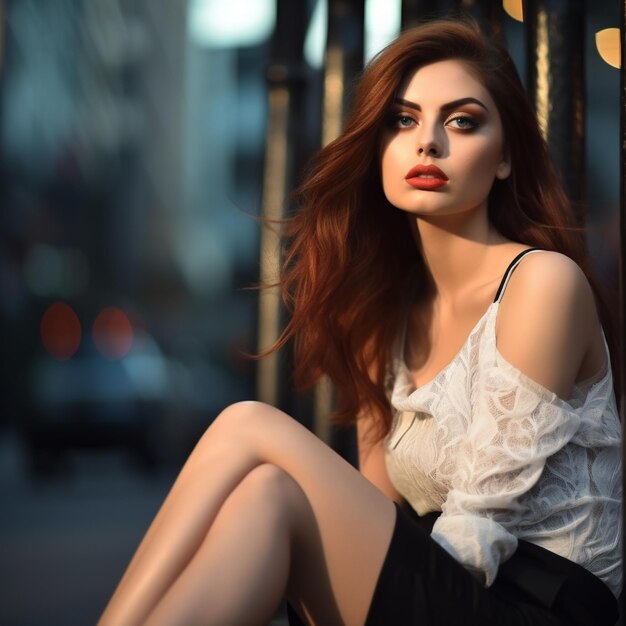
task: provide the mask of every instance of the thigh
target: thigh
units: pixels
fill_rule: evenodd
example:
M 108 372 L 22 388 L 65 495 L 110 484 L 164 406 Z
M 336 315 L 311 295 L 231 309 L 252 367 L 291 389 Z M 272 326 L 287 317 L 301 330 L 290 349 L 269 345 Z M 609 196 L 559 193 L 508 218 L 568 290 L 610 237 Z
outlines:
M 363 625 L 394 528 L 395 512 L 393 503 L 346 461 L 295 420 L 271 406 L 256 402 L 245 402 L 229 406 L 208 430 L 195 451 L 190 463 L 200 463 L 204 449 L 208 453 L 214 444 L 222 446 L 228 441 L 233 454 L 253 458 L 255 464 L 268 463 L 276 466 L 291 476 L 305 496 L 311 511 L 301 522 L 302 531 L 294 546 L 288 593 L 290 601 L 309 623 L 329 626 L 336 624 Z

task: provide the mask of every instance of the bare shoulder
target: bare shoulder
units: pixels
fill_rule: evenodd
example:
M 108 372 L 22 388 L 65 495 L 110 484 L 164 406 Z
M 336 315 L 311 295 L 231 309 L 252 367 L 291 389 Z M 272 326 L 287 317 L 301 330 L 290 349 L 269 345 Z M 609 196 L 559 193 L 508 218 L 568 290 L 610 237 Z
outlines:
M 597 340 L 600 335 L 600 327 L 593 292 L 583 271 L 572 259 L 558 252 L 541 251 L 525 256 L 513 273 L 502 299 L 498 314 L 497 331 L 498 348 L 504 357 L 533 379 L 563 397 L 567 397 L 583 365 L 597 349 Z
M 558 252 L 540 251 L 528 255 L 520 262 L 511 277 L 504 296 L 503 295 L 499 324 L 506 324 L 506 320 L 512 316 L 516 318 L 522 313 L 541 312 L 541 316 L 548 322 L 551 318 L 557 320 L 561 316 L 582 315 L 591 317 L 586 321 L 591 322 L 597 321 L 594 294 L 583 271 L 572 259 Z
M 540 297 L 549 303 L 563 298 L 588 299 L 593 302 L 593 294 L 591 288 L 583 271 L 572 259 L 561 253 L 550 251 L 537 251 L 523 258 L 513 273 L 507 292 L 507 297 L 515 298 L 519 296 L 529 299 Z

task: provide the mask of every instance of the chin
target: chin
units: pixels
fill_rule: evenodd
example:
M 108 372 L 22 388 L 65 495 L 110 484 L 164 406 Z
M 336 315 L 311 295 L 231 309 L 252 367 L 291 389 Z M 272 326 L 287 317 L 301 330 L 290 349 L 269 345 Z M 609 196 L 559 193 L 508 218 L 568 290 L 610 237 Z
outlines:
M 456 216 L 460 218 L 466 218 L 471 215 L 482 213 L 487 214 L 487 203 L 476 206 L 460 207 L 435 207 L 413 206 L 395 207 L 404 212 L 409 216 L 425 219 L 450 218 Z

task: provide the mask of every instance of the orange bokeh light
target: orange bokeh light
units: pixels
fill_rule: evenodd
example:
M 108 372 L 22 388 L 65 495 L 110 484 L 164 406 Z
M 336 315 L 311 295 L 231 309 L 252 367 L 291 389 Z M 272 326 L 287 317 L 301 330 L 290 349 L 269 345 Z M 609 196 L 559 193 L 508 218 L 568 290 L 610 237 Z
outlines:
M 82 333 L 81 325 L 78 317 L 72 308 L 68 304 L 59 301 L 52 304 L 43 314 L 40 325 L 40 331 L 42 342 L 45 348 L 52 357 L 60 361 L 65 361 L 72 357 L 77 350 L 80 344 Z
M 94 342 L 97 348 L 104 357 L 112 360 L 122 358 L 128 353 L 132 346 L 133 340 L 133 329 L 128 317 L 122 310 L 116 307 L 107 307 L 99 313 L 94 322 L 92 332 Z

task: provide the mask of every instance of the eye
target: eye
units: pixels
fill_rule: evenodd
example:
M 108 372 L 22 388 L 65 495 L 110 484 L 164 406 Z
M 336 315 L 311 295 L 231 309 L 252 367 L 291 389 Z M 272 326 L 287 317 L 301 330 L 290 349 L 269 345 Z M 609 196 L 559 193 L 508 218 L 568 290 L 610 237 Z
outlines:
M 403 129 L 404 128 L 409 128 L 415 124 L 415 120 L 410 116 L 404 113 L 400 113 L 393 116 L 391 120 L 390 126 L 393 128 Z
M 457 114 L 450 117 L 446 122 L 446 124 L 452 124 L 454 128 L 461 130 L 472 130 L 478 127 L 478 122 L 470 116 Z

